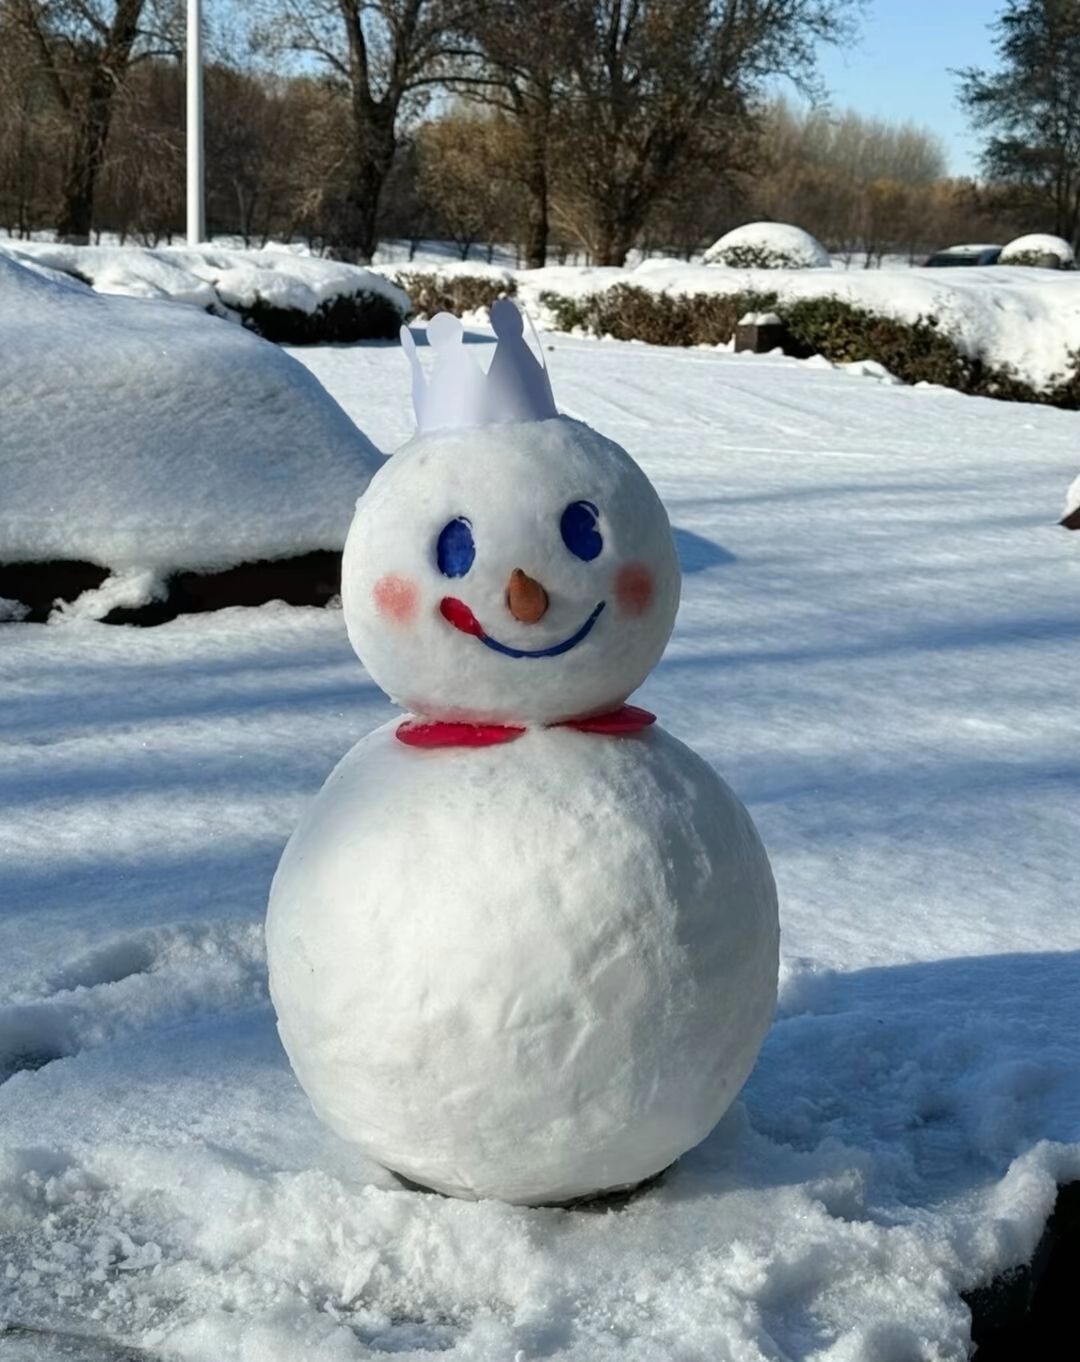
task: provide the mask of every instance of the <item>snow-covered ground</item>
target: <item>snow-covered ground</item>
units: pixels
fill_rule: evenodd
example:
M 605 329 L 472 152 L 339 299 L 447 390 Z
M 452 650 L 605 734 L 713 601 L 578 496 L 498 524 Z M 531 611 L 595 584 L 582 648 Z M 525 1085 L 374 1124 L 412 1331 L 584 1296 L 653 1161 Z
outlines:
M 350 654 L 340 612 L 269 607 L 190 617 L 144 632 L 83 622 L 0 626 L 0 1047 L 12 1075 L 0 1087 L 0 1314 L 4 1357 L 53 1358 L 59 1350 L 40 1329 L 121 1339 L 160 1355 L 210 1362 L 343 1362 L 385 1356 L 472 1359 L 902 1362 L 964 1358 L 970 1326 L 959 1292 L 1030 1256 L 1059 1183 L 1080 1177 L 1080 919 L 1071 853 L 1078 835 L 1076 539 L 1055 526 L 1063 488 L 1075 474 L 1076 414 L 889 385 L 785 359 L 663 349 L 544 336 L 557 399 L 637 455 L 666 499 L 685 568 L 684 600 L 673 645 L 639 698 L 710 760 L 750 804 L 780 885 L 784 961 L 779 1015 L 743 1097 L 709 1140 L 627 1208 L 598 1214 L 463 1203 L 405 1190 L 319 1127 L 286 1066 L 266 996 L 260 920 L 276 859 L 297 817 L 340 754 L 392 711 Z M 407 366 L 395 348 L 340 347 L 295 352 L 384 449 L 410 433 Z

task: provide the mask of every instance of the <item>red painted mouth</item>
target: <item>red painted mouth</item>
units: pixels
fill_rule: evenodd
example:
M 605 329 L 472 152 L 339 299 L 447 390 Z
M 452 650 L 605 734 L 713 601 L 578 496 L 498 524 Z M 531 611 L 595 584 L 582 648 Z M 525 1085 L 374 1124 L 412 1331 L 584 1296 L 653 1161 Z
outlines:
M 481 638 L 485 637 L 484 631 L 471 610 L 463 601 L 455 598 L 445 597 L 440 604 L 440 612 L 449 623 L 462 632 Z

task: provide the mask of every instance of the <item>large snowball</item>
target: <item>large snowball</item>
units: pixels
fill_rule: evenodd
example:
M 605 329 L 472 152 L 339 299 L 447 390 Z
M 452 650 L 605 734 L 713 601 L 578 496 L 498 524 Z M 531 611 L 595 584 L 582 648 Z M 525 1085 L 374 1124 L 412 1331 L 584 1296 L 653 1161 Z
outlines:
M 358 506 L 344 554 L 342 592 L 349 638 L 374 680 L 401 706 L 423 716 L 471 721 L 546 722 L 610 710 L 622 703 L 658 662 L 671 632 L 679 597 L 679 569 L 667 514 L 643 472 L 622 448 L 577 421 L 560 419 L 441 432 L 415 439 L 380 468 Z M 549 605 L 541 619 L 524 623 L 511 612 L 506 594 L 515 568 L 542 586 Z M 583 547 L 595 556 L 581 558 L 563 535 L 567 508 L 584 504 L 596 511 L 596 537 Z M 439 536 L 453 521 L 465 521 L 473 555 L 440 567 Z M 483 630 L 488 642 L 449 623 L 441 607 L 448 598 L 461 603 Z
M 776 896 L 769 865 L 748 813 L 705 761 L 661 730 L 615 740 L 563 730 L 532 731 L 506 747 L 421 751 L 396 742 L 391 723 L 359 742 L 337 767 L 290 840 L 274 880 L 267 927 L 271 988 L 285 1049 L 319 1116 L 378 1161 L 427 1186 L 456 1195 L 529 1203 L 558 1201 L 643 1180 L 701 1140 L 730 1105 L 754 1062 L 775 1002 L 778 940 Z
M 831 268 L 831 259 L 824 246 L 808 232 L 794 225 L 772 222 L 756 222 L 743 225 L 730 231 L 719 239 L 705 252 L 704 261 L 708 264 L 718 264 L 738 268 Z

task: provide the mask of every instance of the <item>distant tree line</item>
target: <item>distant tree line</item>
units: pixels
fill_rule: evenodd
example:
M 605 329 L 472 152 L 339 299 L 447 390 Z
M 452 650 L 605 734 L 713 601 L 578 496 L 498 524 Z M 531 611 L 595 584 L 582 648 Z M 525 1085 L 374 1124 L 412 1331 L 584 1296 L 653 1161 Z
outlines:
M 529 266 L 571 257 L 618 265 L 632 248 L 690 254 L 739 221 L 762 217 L 798 223 L 838 252 L 875 258 L 898 252 L 914 255 L 956 239 L 1002 239 L 1015 230 L 1078 230 L 1077 148 L 1069 141 L 1053 165 L 1031 154 L 1031 130 L 1017 123 L 1019 95 L 998 96 L 1001 73 L 962 72 L 964 99 L 1003 132 L 987 149 L 988 186 L 946 179 L 941 143 L 927 130 L 817 109 L 803 113 L 767 93 L 781 75 L 812 97 L 817 47 L 849 38 L 849 0 L 239 0 L 215 12 L 206 82 L 208 229 L 258 246 L 271 239 L 301 240 L 346 259 L 369 260 L 380 237 L 453 240 L 463 254 L 509 244 Z M 182 228 L 184 179 L 183 13 L 178 0 L 0 0 L 0 229 L 18 235 L 47 229 L 76 242 L 106 231 L 150 244 L 169 239 Z M 1032 38 L 1030 10 L 1078 11 L 1074 0 L 1015 0 L 1003 19 L 1002 60 L 1045 61 L 1048 41 L 1072 53 L 1060 29 Z M 1079 60 L 1072 95 L 1080 101 Z

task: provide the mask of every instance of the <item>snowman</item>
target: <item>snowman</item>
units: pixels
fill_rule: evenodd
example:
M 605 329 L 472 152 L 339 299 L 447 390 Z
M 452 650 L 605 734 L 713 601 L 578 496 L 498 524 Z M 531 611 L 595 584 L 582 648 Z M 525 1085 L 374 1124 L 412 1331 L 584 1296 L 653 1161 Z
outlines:
M 546 371 L 523 335 L 522 314 L 506 299 L 491 311 L 498 344 L 486 375 L 462 343 L 460 322 L 443 313 L 428 326 L 435 363 L 427 380 L 406 329 L 419 432 L 377 472 L 359 503 L 343 556 L 342 601 L 350 640 L 371 676 L 406 713 L 361 739 L 335 768 L 287 844 L 272 886 L 267 926 L 271 992 L 286 1053 L 317 1114 L 339 1135 L 409 1181 L 454 1196 L 551 1205 L 628 1188 L 653 1177 L 708 1134 L 735 1097 L 754 1063 L 775 1006 L 778 945 L 777 898 L 768 860 L 748 813 L 709 765 L 627 700 L 660 659 L 676 618 L 680 580 L 669 520 L 648 479 L 621 446 L 556 411 Z

